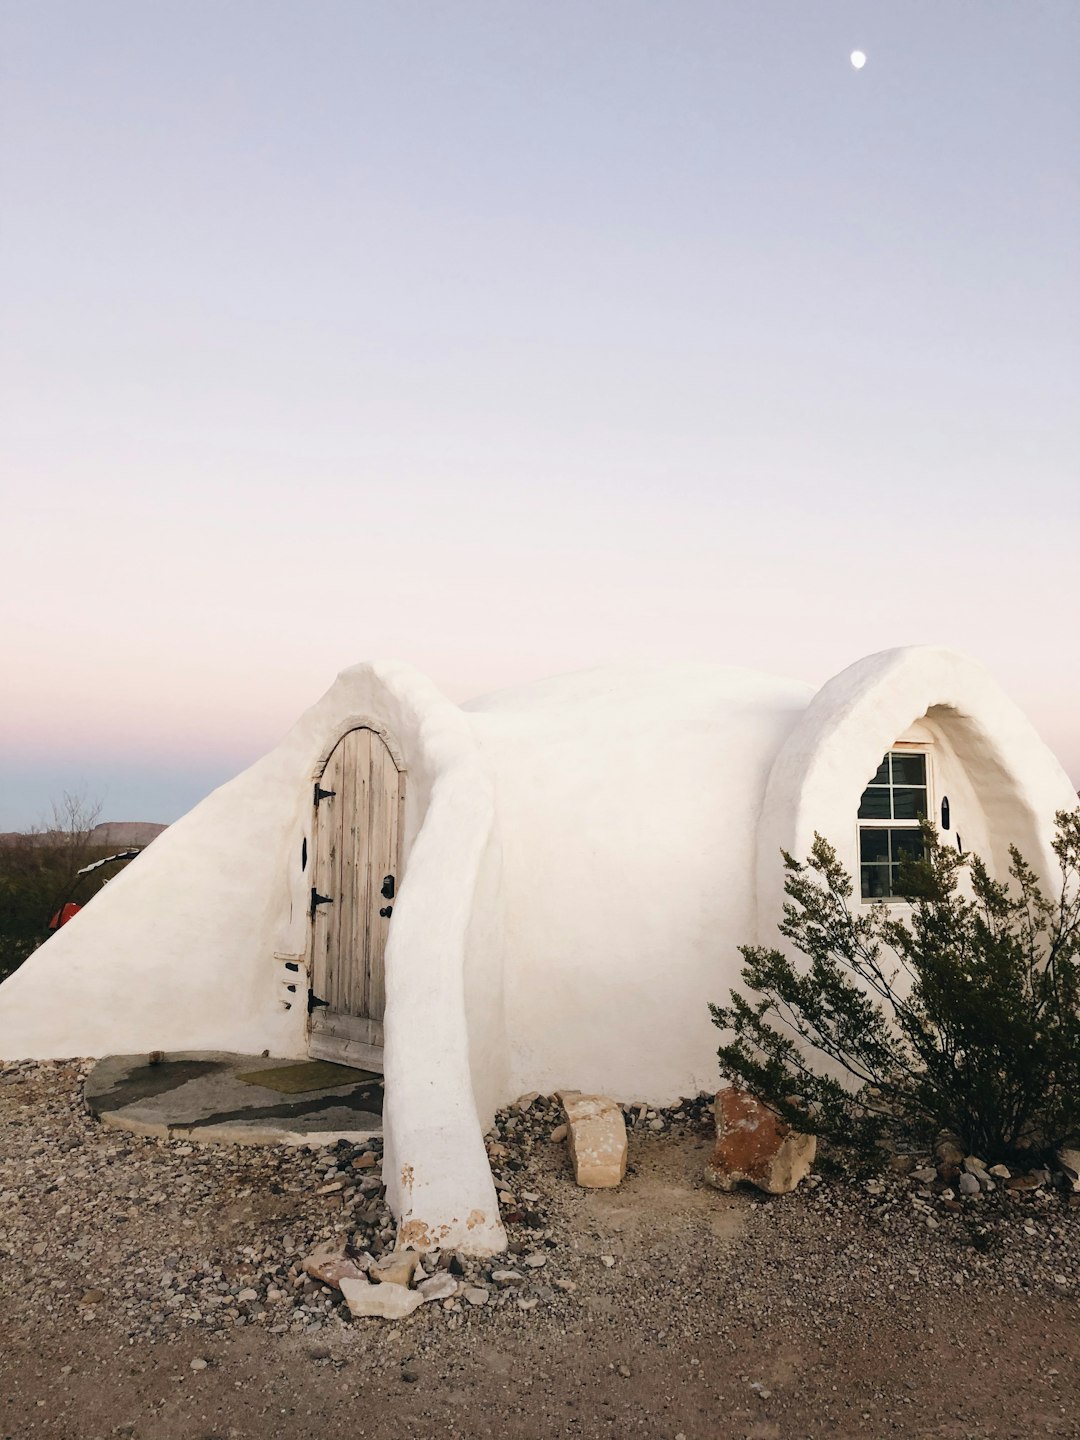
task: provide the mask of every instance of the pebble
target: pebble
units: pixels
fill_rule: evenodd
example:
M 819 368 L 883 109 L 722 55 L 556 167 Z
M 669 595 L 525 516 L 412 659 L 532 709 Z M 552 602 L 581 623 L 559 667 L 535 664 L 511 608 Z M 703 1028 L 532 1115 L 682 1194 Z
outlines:
M 205 1358 L 195 1357 L 190 1361 L 190 1369 L 196 1372 L 200 1372 L 208 1368 L 208 1362 Z
M 463 1293 L 463 1297 L 471 1306 L 482 1306 L 488 1303 L 490 1296 L 490 1290 L 481 1287 L 469 1286 L 464 1289 Z

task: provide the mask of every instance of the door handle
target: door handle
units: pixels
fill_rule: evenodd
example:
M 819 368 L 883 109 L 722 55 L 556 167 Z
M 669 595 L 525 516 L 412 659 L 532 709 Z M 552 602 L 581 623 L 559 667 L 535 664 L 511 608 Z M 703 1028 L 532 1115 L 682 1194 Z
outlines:
M 388 906 L 380 908 L 379 915 L 384 918 L 391 918 L 393 906 Z
M 395 894 L 395 878 L 391 873 L 384 877 L 381 888 L 381 895 L 387 899 L 393 899 Z

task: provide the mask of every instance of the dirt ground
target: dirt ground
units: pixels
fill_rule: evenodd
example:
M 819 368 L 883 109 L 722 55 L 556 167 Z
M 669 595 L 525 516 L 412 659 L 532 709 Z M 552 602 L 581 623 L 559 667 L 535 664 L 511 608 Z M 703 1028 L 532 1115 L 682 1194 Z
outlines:
M 699 1131 L 632 1140 L 631 1173 L 616 1191 L 584 1192 L 573 1186 L 561 1147 L 539 1148 L 522 1170 L 550 1208 L 550 1259 L 575 1285 L 526 1312 L 512 1303 L 451 1313 L 429 1305 L 399 1324 L 329 1318 L 320 1331 L 274 1333 L 265 1322 L 161 1334 L 132 1321 L 133 1310 L 104 1300 L 89 1312 L 76 1303 L 79 1232 L 124 1236 L 140 1185 L 162 1185 L 169 1150 L 135 1141 L 109 1159 L 109 1183 L 56 1211 L 55 1146 L 67 1164 L 98 1139 L 74 1102 L 48 1103 L 49 1084 L 71 1093 L 71 1074 L 57 1073 L 0 1133 L 6 1157 L 0 1192 L 0 1289 L 5 1341 L 0 1361 L 0 1436 L 90 1440 L 219 1440 L 255 1437 L 576 1437 L 643 1436 L 666 1440 L 793 1440 L 797 1437 L 896 1436 L 965 1440 L 971 1437 L 1080 1436 L 1080 1320 L 1073 1286 L 1048 1284 L 1001 1270 L 1006 1243 L 987 1254 L 966 1244 L 971 1228 L 911 1228 L 902 1192 L 894 1205 L 853 1203 L 827 1187 L 769 1202 L 747 1192 L 723 1196 L 700 1183 L 707 1137 Z M 164 1250 L 181 1227 L 222 1255 L 276 1229 L 278 1207 L 294 1231 L 303 1195 L 249 1196 L 235 1207 L 196 1191 L 174 1204 L 158 1203 L 140 1245 Z M 135 1253 L 117 1239 L 115 1252 L 96 1253 L 92 1278 L 106 1289 Z M 1058 1245 L 1053 1265 L 1070 1265 L 1072 1232 L 1057 1225 L 1056 1216 L 1038 1245 Z M 32 1144 L 39 1105 L 50 1144 Z

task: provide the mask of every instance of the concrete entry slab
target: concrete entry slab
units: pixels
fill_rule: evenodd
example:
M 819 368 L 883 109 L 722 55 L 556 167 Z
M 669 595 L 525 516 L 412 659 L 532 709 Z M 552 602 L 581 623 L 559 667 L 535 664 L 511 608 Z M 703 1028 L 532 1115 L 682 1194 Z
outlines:
M 176 1052 L 159 1057 L 145 1055 L 110 1056 L 99 1061 L 86 1079 L 84 1093 L 89 1110 L 107 1126 L 153 1137 L 230 1144 L 328 1144 L 339 1138 L 357 1141 L 382 1132 L 382 1076 L 343 1067 L 322 1065 L 317 1075 L 313 1070 L 303 1091 L 281 1090 L 281 1075 L 304 1062 L 223 1052 Z M 267 1071 L 267 1084 L 259 1084 L 258 1072 Z

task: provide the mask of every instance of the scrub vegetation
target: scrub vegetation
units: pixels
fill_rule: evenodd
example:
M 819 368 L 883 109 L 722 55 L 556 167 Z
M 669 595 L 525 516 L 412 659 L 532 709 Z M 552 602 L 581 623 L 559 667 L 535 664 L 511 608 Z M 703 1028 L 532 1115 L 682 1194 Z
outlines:
M 853 884 L 830 845 L 818 834 L 805 863 L 784 854 L 786 897 L 780 931 L 791 950 L 742 946 L 742 978 L 751 993 L 732 992 L 727 1006 L 710 1006 L 715 1023 L 729 1033 L 719 1050 L 721 1072 L 799 1130 L 812 1130 L 829 1142 L 869 1154 L 890 1137 L 931 1141 L 945 1131 L 989 1163 L 1044 1156 L 1080 1131 L 1080 809 L 1058 812 L 1054 848 L 1061 874 L 1053 899 L 1044 894 L 1030 865 L 1011 847 L 1010 880 L 999 884 L 981 859 L 940 844 L 934 826 L 924 825 L 924 856 L 904 864 L 900 880 L 907 913 L 879 904 L 868 910 L 852 905 Z
M 29 832 L 0 836 L 0 981 L 13 972 L 50 934 L 49 921 L 69 899 L 84 905 L 121 866 L 107 866 L 80 878 L 76 872 L 91 861 L 108 856 L 110 847 L 91 842 L 100 807 L 81 796 L 67 793 L 53 805 L 50 822 Z

